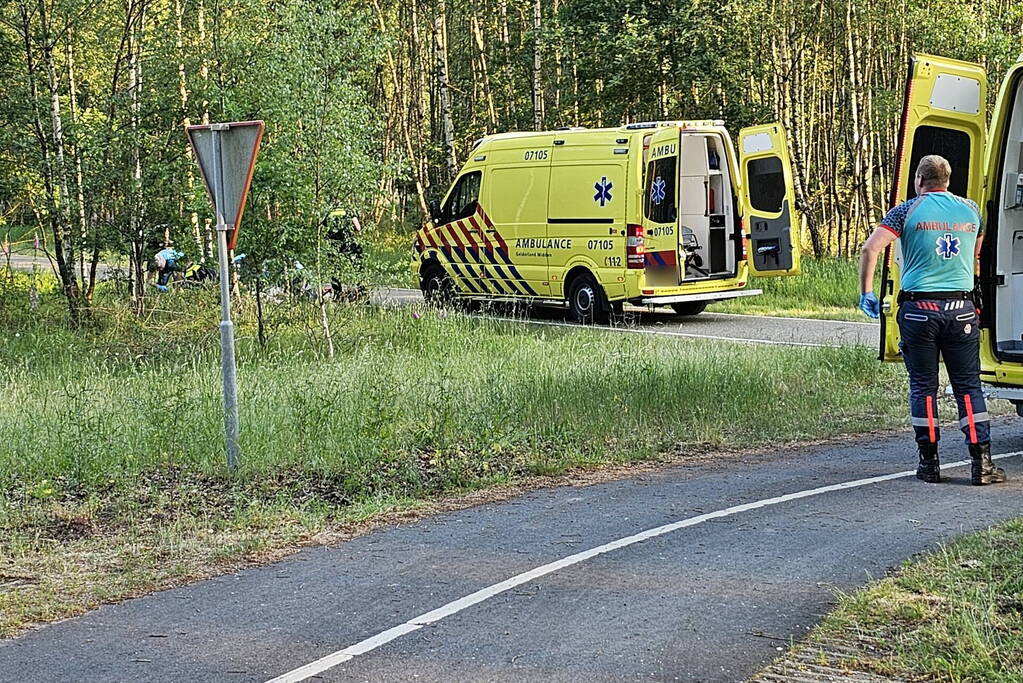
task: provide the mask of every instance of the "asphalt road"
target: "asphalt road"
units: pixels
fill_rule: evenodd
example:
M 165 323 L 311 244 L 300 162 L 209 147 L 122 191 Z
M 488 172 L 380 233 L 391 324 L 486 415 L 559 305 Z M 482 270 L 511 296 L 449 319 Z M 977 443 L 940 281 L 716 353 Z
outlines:
M 42 272 L 53 272 L 51 262 L 44 256 L 33 256 L 21 254 L 11 254 L 10 259 L 11 265 L 13 269 L 25 271 L 30 271 L 36 266 Z M 97 265 L 97 272 L 101 280 L 102 279 L 109 277 L 119 268 L 112 264 L 102 262 Z M 0 266 L 7 266 L 7 257 L 4 255 L 0 255 Z
M 877 348 L 879 339 L 879 327 L 877 322 L 856 322 L 715 313 L 703 313 L 697 316 L 683 318 L 675 315 L 668 309 L 649 310 L 629 306 L 626 310 L 626 324 L 603 328 L 616 332 L 628 334 L 653 334 L 661 336 L 723 340 L 770 345 L 815 346 L 845 346 L 854 345 Z M 567 319 L 567 310 L 553 307 L 535 306 L 510 316 L 498 308 L 485 314 L 529 324 L 565 327 L 578 327 Z M 407 305 L 422 301 L 419 290 L 388 288 L 375 291 L 371 300 L 378 305 Z
M 906 475 L 916 458 L 908 435 L 679 466 L 599 485 L 540 490 L 516 498 L 380 530 L 337 546 L 306 549 L 279 563 L 105 607 L 0 644 L 0 679 L 7 681 L 235 681 L 300 680 L 306 673 L 327 681 L 741 681 L 754 673 L 793 637 L 798 638 L 833 606 L 835 589 L 849 591 L 910 556 L 956 536 L 1023 513 L 1023 462 L 1018 454 L 1001 460 L 1011 479 L 1003 486 L 969 487 L 967 467 L 946 470 L 948 482 L 931 486 Z M 1023 452 L 1023 420 L 995 424 L 996 453 Z M 945 461 L 964 457 L 965 449 L 948 429 Z

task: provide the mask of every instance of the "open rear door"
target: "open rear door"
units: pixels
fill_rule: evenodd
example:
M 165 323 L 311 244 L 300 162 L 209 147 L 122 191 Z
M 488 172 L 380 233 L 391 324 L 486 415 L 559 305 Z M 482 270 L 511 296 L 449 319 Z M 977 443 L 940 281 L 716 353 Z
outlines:
M 781 124 L 775 123 L 742 129 L 739 134 L 741 193 L 740 199 L 747 232 L 750 271 L 756 276 L 798 275 L 800 271 L 800 249 L 799 245 L 800 221 L 794 206 L 794 193 L 791 167 L 785 132 Z
M 679 186 L 679 165 L 680 133 L 678 127 L 666 127 L 658 130 L 650 136 L 647 166 L 644 174 L 645 178 L 643 206 L 644 210 L 645 242 L 644 264 L 645 282 L 648 287 L 677 287 L 684 276 L 685 264 L 679 260 L 679 205 L 693 200 L 680 197 Z M 695 200 L 702 200 L 705 192 L 702 184 Z
M 916 166 L 922 157 L 931 154 L 938 154 L 949 160 L 952 169 L 949 190 L 955 194 L 967 197 L 981 204 L 984 180 L 983 167 L 986 144 L 986 75 L 984 69 L 976 64 L 917 53 L 910 58 L 894 177 L 889 200 L 890 207 L 915 196 L 914 179 Z M 899 242 L 895 242 L 884 254 L 880 298 L 882 303 L 880 359 L 890 361 L 901 360 L 897 316 L 901 258 Z

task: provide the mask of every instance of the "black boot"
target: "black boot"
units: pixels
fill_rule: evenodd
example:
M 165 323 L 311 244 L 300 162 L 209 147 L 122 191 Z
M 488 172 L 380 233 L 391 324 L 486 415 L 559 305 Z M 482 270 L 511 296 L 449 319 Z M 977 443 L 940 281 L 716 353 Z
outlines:
M 969 451 L 972 459 L 971 476 L 971 483 L 976 486 L 1005 482 L 1006 478 L 1004 470 L 994 465 L 991 458 L 990 443 L 969 444 Z
M 936 443 L 918 443 L 919 461 L 918 467 L 916 473 L 916 477 L 928 483 L 938 483 L 941 481 L 940 476 L 940 470 L 937 445 Z

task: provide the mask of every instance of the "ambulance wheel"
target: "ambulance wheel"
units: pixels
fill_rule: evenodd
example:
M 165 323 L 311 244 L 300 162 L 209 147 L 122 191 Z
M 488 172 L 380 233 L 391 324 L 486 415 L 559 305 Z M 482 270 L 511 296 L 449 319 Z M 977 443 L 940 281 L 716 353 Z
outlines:
M 424 269 L 421 278 L 420 285 L 425 301 L 429 304 L 441 306 L 448 306 L 455 302 L 456 295 L 454 283 L 451 278 L 439 264 L 433 264 Z
M 682 316 L 694 316 L 700 314 L 707 308 L 707 301 L 695 301 L 693 302 L 680 302 L 671 304 L 671 306 L 677 315 Z
M 576 277 L 570 282 L 568 290 L 568 301 L 571 318 L 576 322 L 583 324 L 607 324 L 609 316 L 609 305 L 604 291 L 592 276 L 588 274 L 583 274 Z

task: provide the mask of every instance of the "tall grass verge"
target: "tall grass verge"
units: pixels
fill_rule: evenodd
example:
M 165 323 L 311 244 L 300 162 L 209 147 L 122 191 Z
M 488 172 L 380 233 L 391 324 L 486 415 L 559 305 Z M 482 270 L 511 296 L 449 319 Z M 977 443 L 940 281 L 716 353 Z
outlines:
M 58 294 L 45 296 L 39 310 L 30 310 L 19 295 L 0 306 L 0 615 L 0 636 L 13 634 L 27 625 L 79 612 L 101 602 L 207 574 L 241 557 L 260 557 L 336 523 L 441 494 L 476 489 L 533 475 L 718 449 L 825 437 L 893 426 L 902 422 L 902 368 L 878 365 L 868 350 L 776 348 L 533 326 L 422 309 L 392 310 L 336 305 L 330 311 L 337 356 L 325 358 L 314 306 L 295 302 L 284 307 L 265 349 L 256 342 L 251 304 L 244 300 L 237 306 L 242 467 L 230 473 L 224 464 L 215 291 L 187 290 L 152 299 L 145 315 L 137 319 L 112 294 L 99 295 L 95 325 L 79 332 L 65 328 Z
M 314 338 L 299 331 L 282 332 L 264 352 L 246 335 L 239 340 L 243 473 L 247 477 L 290 469 L 341 475 L 352 492 L 371 493 L 398 487 L 410 495 L 467 484 L 483 474 L 547 471 L 581 461 L 646 457 L 682 444 L 746 445 L 825 436 L 875 427 L 901 418 L 901 401 L 892 406 L 893 388 L 901 385 L 901 369 L 877 365 L 868 351 L 859 349 L 784 349 L 618 335 L 597 331 L 557 330 L 445 314 L 351 307 L 334 310 L 336 359 L 322 359 Z M 219 472 L 222 423 L 214 310 L 189 323 L 196 332 L 190 340 L 166 322 L 124 346 L 104 336 L 90 342 L 67 331 L 45 328 L 3 332 L 0 378 L 6 418 L 0 423 L 3 464 L 0 481 L 8 487 L 42 478 L 63 480 L 70 490 L 89 490 L 102 481 L 130 480 L 146 469 L 168 465 Z

